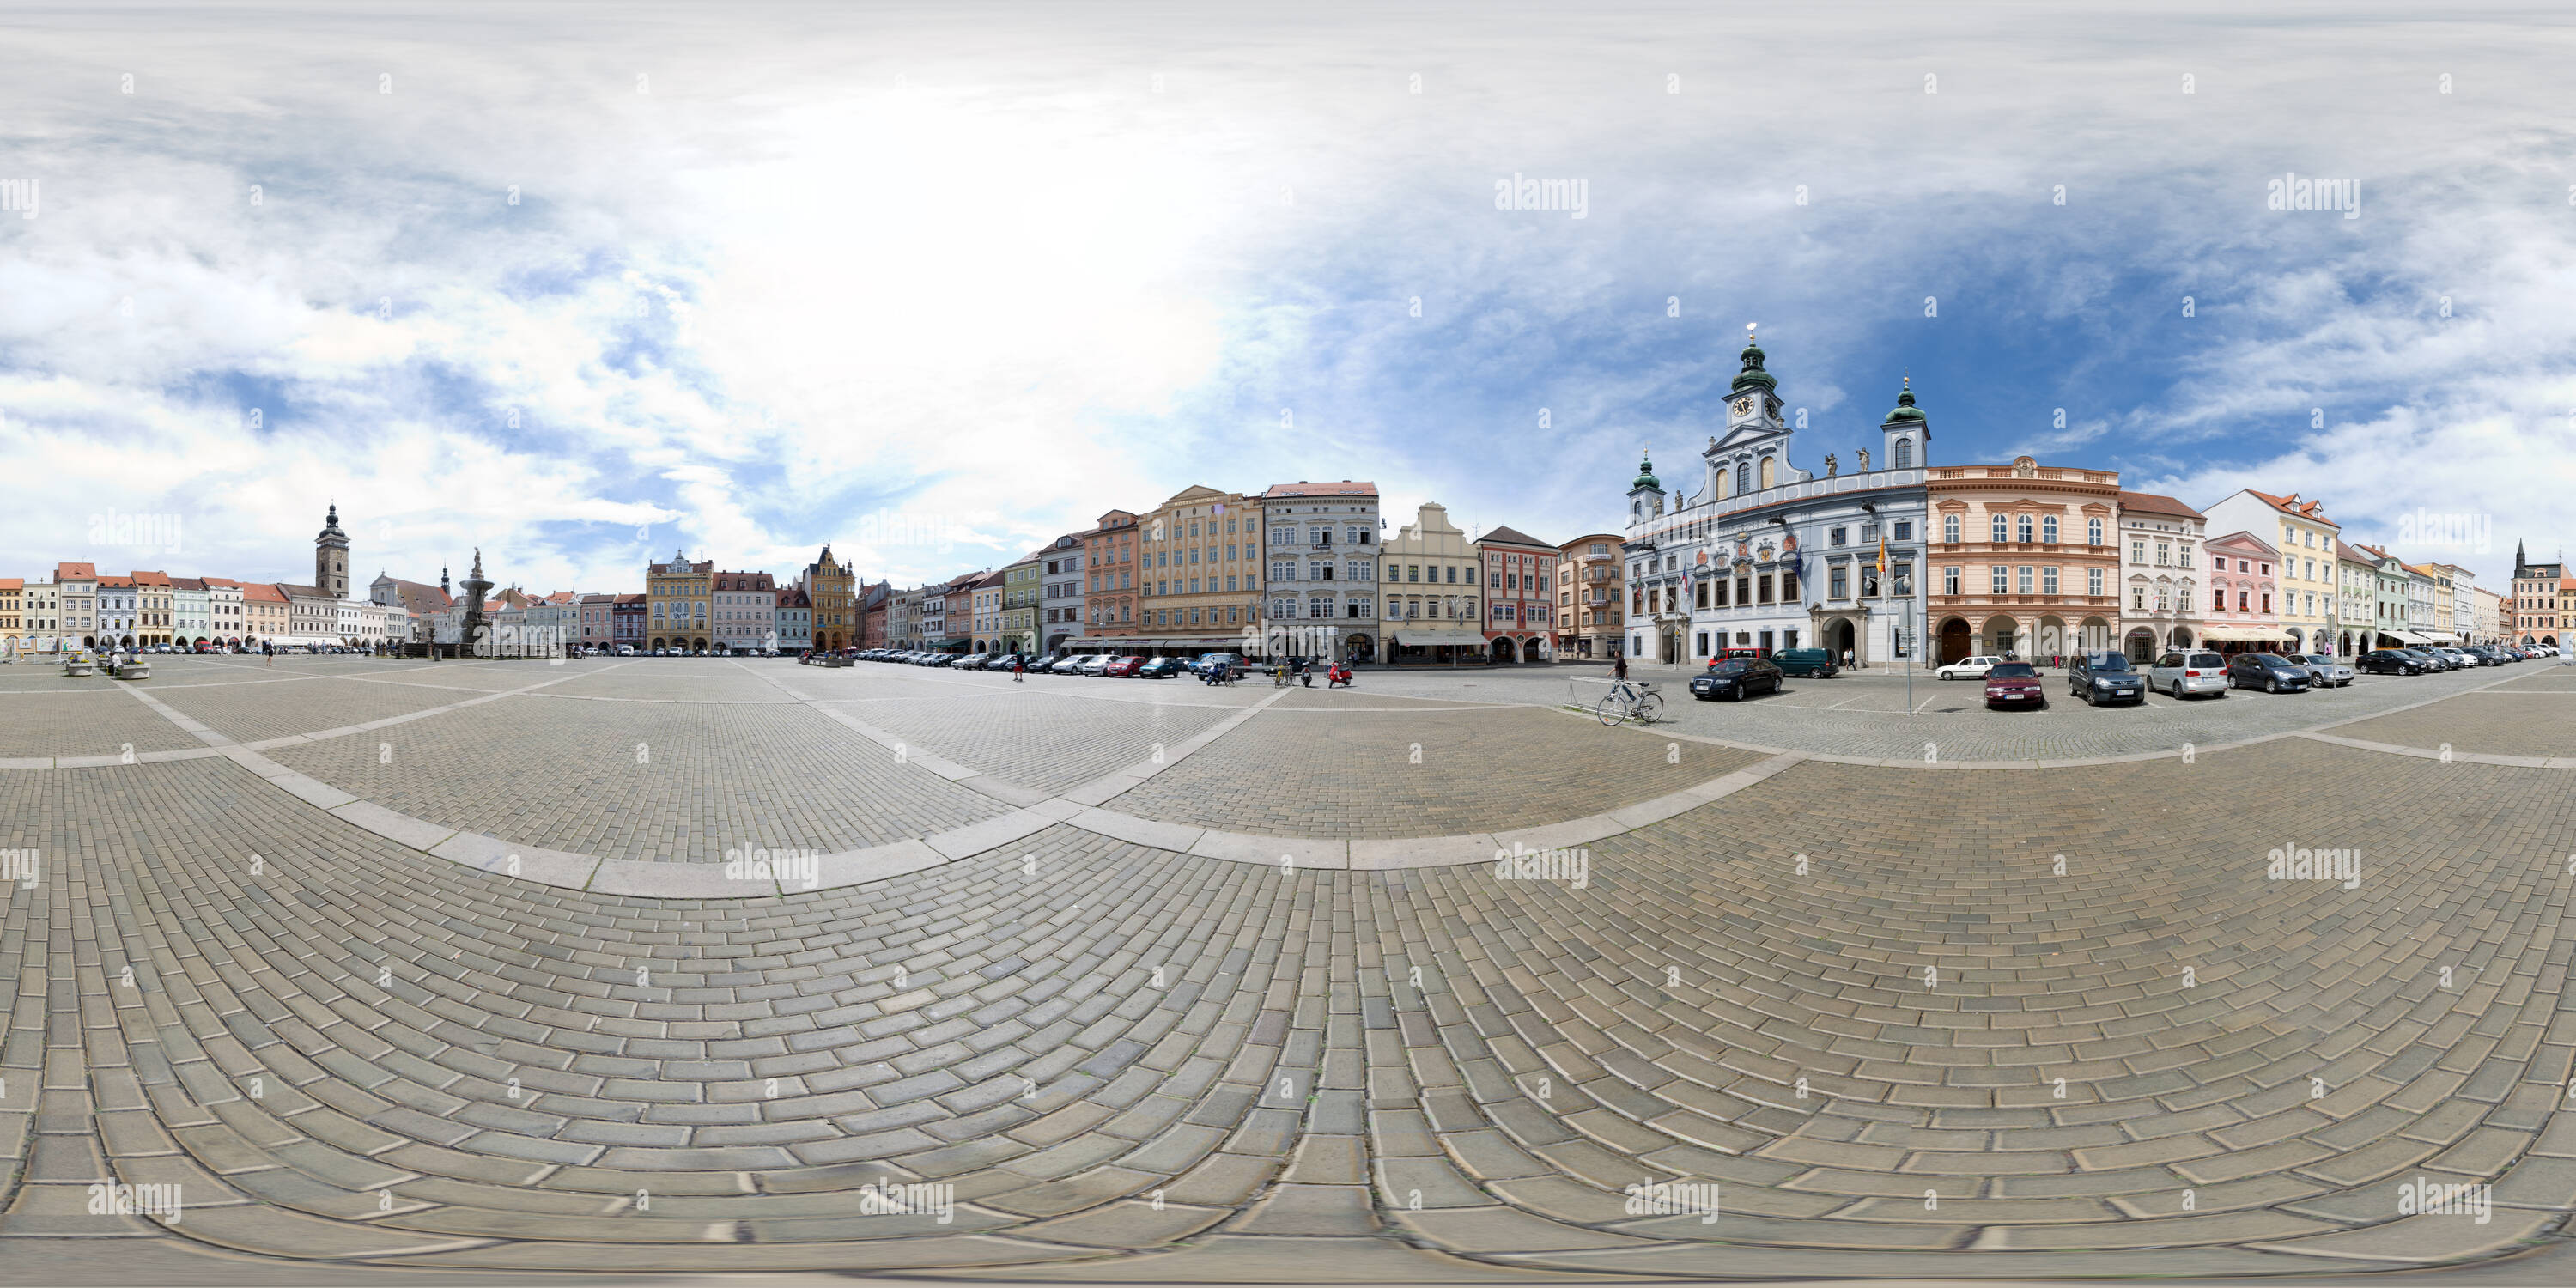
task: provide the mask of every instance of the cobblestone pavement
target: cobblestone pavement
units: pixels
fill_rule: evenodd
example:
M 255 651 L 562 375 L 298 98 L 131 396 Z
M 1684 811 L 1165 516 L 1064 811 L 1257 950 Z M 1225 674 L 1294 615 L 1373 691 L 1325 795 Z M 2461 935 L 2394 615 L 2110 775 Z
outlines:
M 992 818 L 1004 809 L 997 801 L 895 762 L 889 753 L 797 703 L 557 702 L 532 695 L 513 697 L 367 733 L 270 751 L 277 762 L 400 813 L 537 847 L 622 859 L 714 863 L 730 848 L 841 850 L 890 842 Z
M 645 899 L 541 886 L 433 858 L 295 798 L 227 756 L 1 772 L 0 934 L 0 1253 L 81 1239 L 100 1268 L 195 1249 L 329 1266 L 350 1280 L 413 1271 L 863 1271 L 1179 1281 L 1321 1278 L 1413 1282 L 1561 1276 L 2345 1276 L 2551 1249 L 2576 1198 L 2576 1005 L 2562 911 L 2576 878 L 2576 797 L 2565 769 L 2425 759 L 2294 737 L 2194 757 L 2012 772 L 1808 762 L 1533 865 L 1347 871 L 1183 854 L 1066 823 L 865 885 L 756 899 Z M 830 702 L 689 701 L 692 661 L 654 670 L 488 667 L 482 694 L 582 680 L 269 753 L 380 803 L 597 841 L 663 802 L 898 831 L 903 801 L 958 785 L 827 716 L 876 704 L 867 672 L 755 672 Z M 1753 754 L 1528 708 L 1424 707 L 1376 686 L 1323 699 L 1224 691 L 1243 720 L 1129 794 L 1229 776 L 1337 783 L 1414 807 L 1425 829 L 1494 831 L 1531 801 L 1530 819 L 1726 773 Z M 958 722 L 1055 719 L 1126 737 L 1195 687 L 1070 680 L 1035 693 L 959 696 Z M 2460 691 L 2431 707 L 2525 745 L 2564 718 L 2544 684 L 2527 700 Z M 1314 836 L 1368 817 L 1318 790 L 1303 813 L 1224 822 Z M 1383 754 L 1414 728 L 1426 760 L 1369 783 L 1334 748 Z M 676 749 L 669 778 L 611 779 L 635 740 Z M 935 1210 L 882 1212 L 882 1185 Z M 314 732 L 350 718 L 318 697 Z
M 1532 827 L 1615 810 L 1729 773 L 1762 759 L 1758 753 L 1639 736 L 1541 711 L 1433 706 L 1419 712 L 1271 713 L 1229 736 L 1222 744 L 1111 800 L 1106 807 L 1146 817 L 1273 835 L 1369 838 L 1440 836 Z

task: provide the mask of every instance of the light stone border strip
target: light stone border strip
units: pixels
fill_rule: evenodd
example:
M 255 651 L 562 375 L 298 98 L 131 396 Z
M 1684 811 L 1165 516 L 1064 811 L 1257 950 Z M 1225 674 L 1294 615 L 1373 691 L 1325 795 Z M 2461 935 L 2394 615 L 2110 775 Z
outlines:
M 722 865 L 611 859 L 524 846 L 403 815 L 320 782 L 257 754 L 260 747 L 321 740 L 491 701 L 578 677 L 569 675 L 523 689 L 497 692 L 437 709 L 317 734 L 239 745 L 129 684 L 125 691 L 210 746 L 202 751 L 149 754 L 172 760 L 219 754 L 250 769 L 281 791 L 415 851 L 496 874 L 595 894 L 648 898 L 722 899 L 771 897 L 882 880 L 999 849 L 1060 823 L 1117 840 L 1223 861 L 1332 870 L 1384 871 L 1480 864 L 1507 850 L 1574 848 L 1654 825 L 1761 783 L 1804 762 L 1957 769 L 2092 766 L 2179 757 L 2179 750 L 2070 761 L 1930 762 L 1819 755 L 1671 731 L 1636 730 L 1665 738 L 1770 753 L 1767 759 L 1700 784 L 1603 813 L 1510 831 L 1415 838 L 1296 838 L 1232 832 L 1123 814 L 1098 807 L 1211 744 L 1288 695 L 1276 692 L 1152 758 L 1050 797 L 934 755 L 915 755 L 894 735 L 761 676 L 779 690 L 927 771 L 1020 807 L 1004 815 L 917 839 L 820 856 L 812 885 L 726 877 Z M 2217 752 L 2295 737 L 2411 755 L 2434 753 L 2317 734 L 2312 730 L 2277 733 L 2207 748 Z M 2530 766 L 2540 758 L 2454 755 L 2478 763 Z M 2368 720 L 2461 695 L 2450 694 L 2334 724 Z M 1561 707 L 1541 707 L 1585 719 L 1593 716 Z M 123 757 L 79 758 L 125 764 Z

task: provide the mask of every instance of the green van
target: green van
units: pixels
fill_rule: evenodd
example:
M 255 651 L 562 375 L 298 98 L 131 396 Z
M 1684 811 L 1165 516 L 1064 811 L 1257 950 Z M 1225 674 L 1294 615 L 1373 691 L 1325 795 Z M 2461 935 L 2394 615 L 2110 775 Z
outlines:
M 1771 659 L 1785 675 L 1796 677 L 1832 678 L 1839 672 L 1830 651 L 1820 648 L 1801 648 L 1778 651 Z

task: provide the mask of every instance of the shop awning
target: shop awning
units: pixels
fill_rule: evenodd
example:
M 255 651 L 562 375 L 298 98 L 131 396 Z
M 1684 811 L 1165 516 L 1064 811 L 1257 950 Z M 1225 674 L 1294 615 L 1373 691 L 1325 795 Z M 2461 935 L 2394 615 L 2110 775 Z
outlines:
M 2265 630 L 2261 628 L 2221 626 L 2203 629 L 2200 633 L 2200 639 L 2205 642 L 2268 642 L 2285 640 L 2286 636 L 2278 630 Z
M 2441 645 L 2451 645 L 2456 643 L 2456 636 L 2433 631 L 2409 630 L 2406 634 L 2408 638 L 2416 642 Z

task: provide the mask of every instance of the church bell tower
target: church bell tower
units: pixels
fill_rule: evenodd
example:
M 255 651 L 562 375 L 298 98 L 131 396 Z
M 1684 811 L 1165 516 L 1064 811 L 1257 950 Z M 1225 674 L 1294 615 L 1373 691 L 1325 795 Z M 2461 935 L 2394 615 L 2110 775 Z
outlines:
M 337 521 L 336 503 L 330 507 L 325 527 L 316 538 L 314 587 L 338 599 L 346 599 L 348 591 L 348 561 L 349 539 Z

